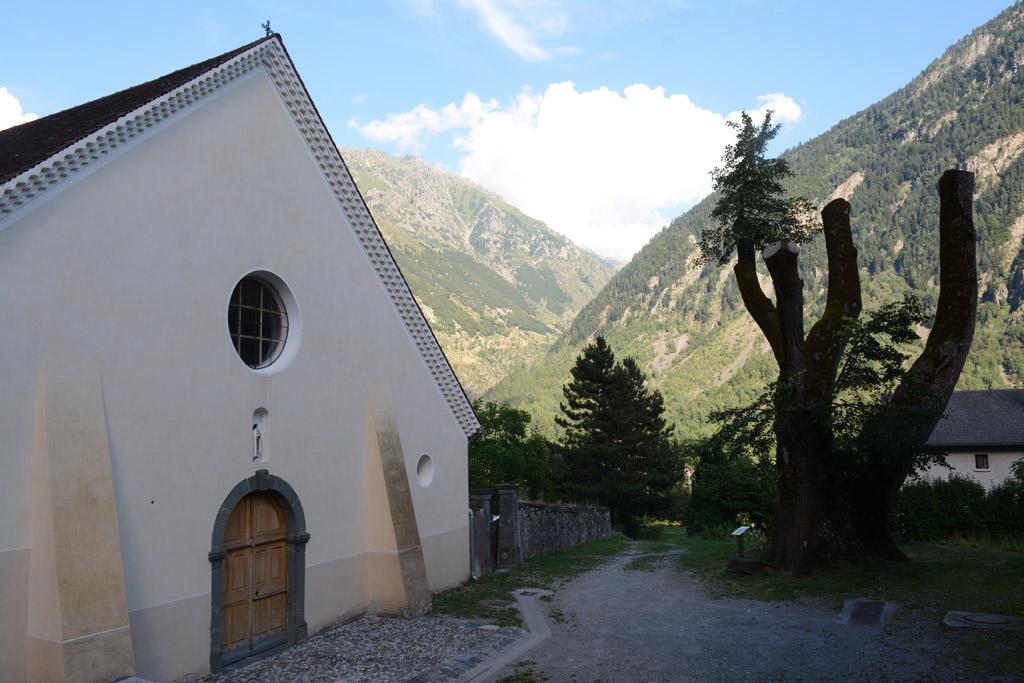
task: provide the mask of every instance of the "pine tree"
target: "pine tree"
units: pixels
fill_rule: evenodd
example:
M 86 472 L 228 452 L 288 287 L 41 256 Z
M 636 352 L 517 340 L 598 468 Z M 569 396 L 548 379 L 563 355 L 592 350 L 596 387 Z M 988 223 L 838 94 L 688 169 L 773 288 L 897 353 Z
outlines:
M 614 429 L 609 404 L 615 365 L 614 355 L 603 337 L 598 336 L 595 341 L 584 349 L 570 373 L 573 379 L 562 388 L 565 402 L 559 406 L 563 415 L 555 418 L 556 423 L 565 431 L 560 444 L 564 461 L 562 492 L 571 499 L 582 502 L 596 501 L 600 499 L 611 438 Z
M 563 490 L 567 496 L 576 500 L 603 504 L 611 507 L 614 521 L 629 530 L 634 528 L 640 517 L 662 513 L 668 508 L 671 492 L 681 478 L 680 458 L 670 442 L 672 428 L 665 425 L 663 400 L 660 393 L 645 386 L 646 378 L 632 357 L 616 364 L 613 353 L 601 336 L 586 348 L 571 371 L 572 379 L 563 389 L 566 402 L 561 406 L 564 416 L 556 419 L 566 432 L 561 444 L 565 464 Z

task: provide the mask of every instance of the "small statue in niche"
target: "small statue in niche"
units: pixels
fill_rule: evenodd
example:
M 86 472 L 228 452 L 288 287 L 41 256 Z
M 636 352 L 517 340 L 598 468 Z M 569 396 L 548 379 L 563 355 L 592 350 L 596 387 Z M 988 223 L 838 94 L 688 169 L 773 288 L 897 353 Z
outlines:
M 259 461 L 262 457 L 262 433 L 259 425 L 254 423 L 252 428 L 253 430 L 253 455 L 252 457 L 253 461 Z

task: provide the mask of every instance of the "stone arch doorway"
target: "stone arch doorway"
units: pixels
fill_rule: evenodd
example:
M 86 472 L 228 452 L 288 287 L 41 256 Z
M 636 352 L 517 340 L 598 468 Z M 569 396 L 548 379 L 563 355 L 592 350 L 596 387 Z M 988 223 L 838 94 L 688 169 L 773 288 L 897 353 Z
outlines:
M 255 475 L 237 484 L 221 505 L 215 520 L 209 557 L 211 564 L 211 670 L 217 671 L 226 665 L 304 638 L 307 630 L 304 614 L 304 594 L 305 546 L 309 539 L 301 503 L 289 483 L 260 469 Z

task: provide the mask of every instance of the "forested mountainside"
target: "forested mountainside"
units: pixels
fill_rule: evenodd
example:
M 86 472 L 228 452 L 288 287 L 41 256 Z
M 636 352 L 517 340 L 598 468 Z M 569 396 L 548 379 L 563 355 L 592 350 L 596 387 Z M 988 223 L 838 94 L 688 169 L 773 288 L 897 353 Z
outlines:
M 580 308 L 598 292 L 614 271 L 612 266 L 474 183 L 413 157 L 396 158 L 375 150 L 342 149 L 343 156 L 411 288 L 462 383 L 471 394 L 479 395 L 512 369 L 536 359 L 566 330 Z
M 790 189 L 821 204 L 841 195 L 850 201 L 867 311 L 912 291 L 933 311 L 937 296 L 939 203 L 936 184 L 943 170 L 961 165 L 976 172 L 975 218 L 979 239 L 979 320 L 972 349 L 959 388 L 993 388 L 1024 385 L 1024 116 L 1024 7 L 1016 4 L 957 43 L 907 86 L 814 139 L 784 153 L 795 173 Z M 777 372 L 764 338 L 744 310 L 729 267 L 694 267 L 695 246 L 716 199 L 710 196 L 662 230 L 581 311 L 568 330 L 538 363 L 508 376 L 487 395 L 528 409 L 544 430 L 551 431 L 560 398 L 560 388 L 580 347 L 597 333 L 605 336 L 617 354 L 633 355 L 664 394 L 668 411 L 681 437 L 709 432 L 706 416 L 713 409 L 737 405 L 755 397 Z M 809 316 L 818 317 L 826 283 L 824 240 L 820 237 L 802 250 L 801 261 Z

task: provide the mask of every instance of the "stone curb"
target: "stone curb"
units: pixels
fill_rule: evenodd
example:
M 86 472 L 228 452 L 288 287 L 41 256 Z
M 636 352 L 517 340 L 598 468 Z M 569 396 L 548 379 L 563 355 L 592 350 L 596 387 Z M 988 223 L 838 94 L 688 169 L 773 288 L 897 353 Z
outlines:
M 551 591 L 534 588 L 522 588 L 515 591 L 516 605 L 528 629 L 528 635 L 516 641 L 499 653 L 480 663 L 457 679 L 457 683 L 489 683 L 495 680 L 501 670 L 524 655 L 533 648 L 550 637 L 552 633 L 538 598 L 551 595 Z

